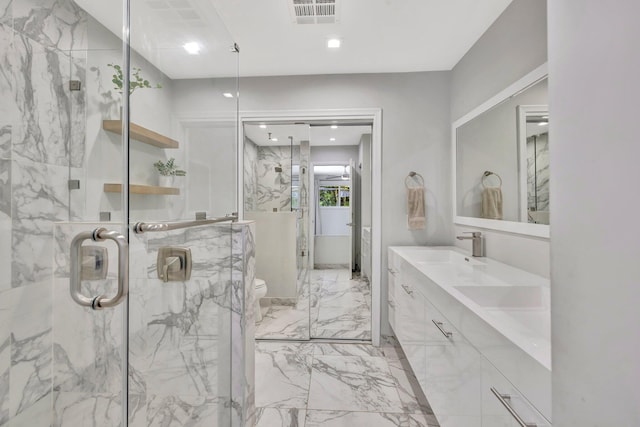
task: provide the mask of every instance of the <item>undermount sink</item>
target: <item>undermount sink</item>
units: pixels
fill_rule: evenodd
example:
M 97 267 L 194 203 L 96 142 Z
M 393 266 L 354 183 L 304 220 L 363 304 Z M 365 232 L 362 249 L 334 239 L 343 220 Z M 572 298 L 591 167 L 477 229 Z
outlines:
M 480 306 L 485 308 L 528 309 L 547 309 L 549 302 L 548 294 L 543 287 L 536 286 L 454 286 L 452 287 Z

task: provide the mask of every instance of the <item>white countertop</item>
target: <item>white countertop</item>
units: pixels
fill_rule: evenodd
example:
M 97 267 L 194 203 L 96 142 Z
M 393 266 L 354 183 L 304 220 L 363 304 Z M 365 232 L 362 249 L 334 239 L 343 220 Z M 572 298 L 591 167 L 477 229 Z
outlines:
M 399 246 L 391 248 L 448 294 L 551 372 L 550 307 L 550 288 L 548 279 L 502 263 L 487 257 L 475 258 L 457 247 L 426 247 Z M 466 335 L 463 325 L 455 325 Z

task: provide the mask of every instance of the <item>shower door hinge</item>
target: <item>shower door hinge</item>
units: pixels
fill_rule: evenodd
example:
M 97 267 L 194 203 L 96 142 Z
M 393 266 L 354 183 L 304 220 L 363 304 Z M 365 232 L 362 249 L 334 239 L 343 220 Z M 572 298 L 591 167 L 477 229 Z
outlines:
M 77 80 L 70 80 L 69 83 L 69 90 L 72 91 L 80 91 L 81 89 L 81 81 Z
M 80 189 L 80 180 L 74 179 L 70 180 L 68 180 L 68 189 L 71 190 L 75 190 Z

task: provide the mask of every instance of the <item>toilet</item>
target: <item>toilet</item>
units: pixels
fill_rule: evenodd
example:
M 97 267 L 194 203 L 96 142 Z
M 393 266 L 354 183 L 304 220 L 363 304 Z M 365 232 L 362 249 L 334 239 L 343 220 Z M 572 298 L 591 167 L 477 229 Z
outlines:
M 254 282 L 255 286 L 255 321 L 258 322 L 262 320 L 262 316 L 260 303 L 260 299 L 265 297 L 267 290 L 267 286 L 265 281 L 261 279 L 255 278 Z

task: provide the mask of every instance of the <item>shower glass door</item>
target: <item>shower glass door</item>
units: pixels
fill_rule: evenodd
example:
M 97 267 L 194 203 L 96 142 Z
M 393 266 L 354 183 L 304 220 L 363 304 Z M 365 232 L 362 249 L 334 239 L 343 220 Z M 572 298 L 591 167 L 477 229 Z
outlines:
M 209 217 L 235 211 L 235 171 L 220 171 L 219 164 L 234 164 L 237 121 L 237 54 L 233 42 L 210 4 L 199 0 L 136 2 L 129 14 L 123 14 L 123 4 L 88 0 L 0 1 L 0 211 L 0 402 L 0 425 L 67 426 L 243 425 L 233 386 L 231 349 L 233 294 L 237 282 L 231 274 L 238 270 L 237 227 L 228 222 L 171 231 L 134 233 L 134 223 L 163 224 L 195 219 L 195 211 Z M 198 143 L 188 146 L 191 128 L 200 128 Z M 123 42 L 123 27 L 130 29 L 131 47 Z M 170 179 L 159 176 L 168 167 Z
M 255 121 L 243 123 L 243 162 L 244 172 L 243 195 L 244 218 L 256 222 L 256 276 L 266 282 L 267 292 L 260 302 L 260 314 L 256 323 L 256 339 L 281 339 L 310 340 L 309 309 L 310 305 L 309 272 L 308 206 L 309 126 L 305 124 Z

